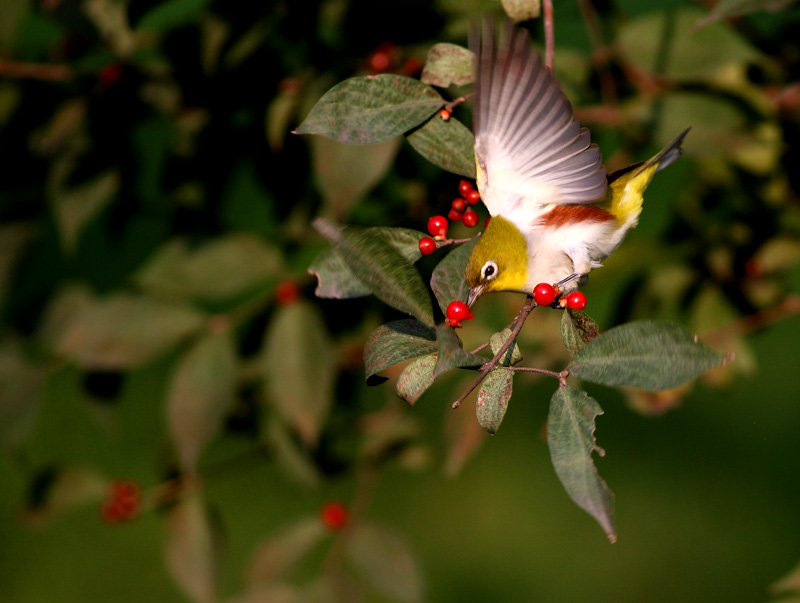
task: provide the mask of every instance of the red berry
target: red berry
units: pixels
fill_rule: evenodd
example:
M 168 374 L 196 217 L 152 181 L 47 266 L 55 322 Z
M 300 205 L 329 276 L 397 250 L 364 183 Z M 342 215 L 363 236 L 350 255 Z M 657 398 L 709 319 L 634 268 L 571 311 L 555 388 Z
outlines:
M 446 316 L 451 327 L 455 328 L 461 326 L 460 323 L 463 320 L 471 320 L 474 316 L 467 305 L 467 304 L 462 301 L 453 301 L 448 306 L 446 310 Z
M 448 213 L 448 214 L 447 218 L 452 222 L 456 222 L 461 220 L 463 216 L 463 214 L 455 209 L 451 209 Z
M 488 216 L 485 221 L 484 224 L 484 231 L 487 229 L 489 224 L 491 220 L 491 216 Z
M 419 246 L 420 252 L 424 255 L 430 255 L 434 253 L 437 247 L 435 242 L 432 238 L 428 237 L 423 237 L 419 242 Z
M 119 80 L 123 74 L 124 67 L 118 63 L 113 63 L 105 66 L 101 71 L 98 78 L 101 85 L 106 88 L 111 86 Z
M 466 180 L 460 180 L 458 187 L 459 194 L 465 197 L 469 192 L 473 190 L 473 186 L 472 183 Z
M 577 310 L 582 310 L 586 307 L 587 303 L 587 299 L 584 293 L 578 291 L 574 291 L 567 296 L 566 303 L 567 307 Z
M 330 502 L 323 506 L 320 513 L 321 520 L 325 527 L 332 531 L 337 531 L 342 529 L 349 523 L 349 511 L 343 504 L 336 502 Z
M 480 200 L 480 194 L 477 190 L 473 190 L 469 191 L 465 196 L 466 199 L 469 204 L 477 204 Z
M 479 219 L 478 215 L 474 210 L 468 209 L 463 215 L 463 222 L 466 226 L 470 227 L 474 227 L 478 223 Z
M 121 522 L 124 518 L 124 510 L 118 501 L 112 500 L 104 502 L 100 509 L 101 518 L 106 523 L 110 525 L 114 525 Z
M 300 290 L 298 285 L 293 281 L 289 280 L 281 281 L 276 288 L 274 296 L 277 303 L 282 306 L 287 306 L 296 302 L 300 297 Z
M 444 108 L 439 111 L 439 115 L 443 121 L 448 121 L 451 115 L 451 111 L 446 108 Z
M 451 202 L 451 209 L 455 210 L 459 212 L 463 212 L 466 210 L 467 204 L 464 199 L 459 197 L 455 199 Z
M 430 218 L 427 225 L 428 231 L 432 236 L 446 237 L 448 226 L 447 220 L 444 216 L 438 215 Z
M 556 290 L 551 284 L 545 283 L 540 283 L 533 289 L 533 296 L 536 303 L 543 306 L 549 305 L 556 299 Z

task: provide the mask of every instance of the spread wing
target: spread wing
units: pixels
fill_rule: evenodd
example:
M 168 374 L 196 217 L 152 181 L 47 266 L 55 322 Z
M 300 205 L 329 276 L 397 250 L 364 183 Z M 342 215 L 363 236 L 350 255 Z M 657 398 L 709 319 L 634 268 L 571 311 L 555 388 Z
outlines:
M 496 40 L 491 21 L 484 21 L 483 32 L 472 31 L 470 46 L 476 55 L 475 97 L 473 110 L 478 187 L 483 201 L 492 215 L 501 214 L 515 222 L 530 223 L 552 204 L 586 204 L 601 201 L 606 193 L 606 174 L 599 149 L 591 142 L 588 130 L 581 127 L 573 115 L 572 106 L 543 62 L 538 51 L 533 50 L 527 30 L 515 28 L 508 21 L 500 40 Z

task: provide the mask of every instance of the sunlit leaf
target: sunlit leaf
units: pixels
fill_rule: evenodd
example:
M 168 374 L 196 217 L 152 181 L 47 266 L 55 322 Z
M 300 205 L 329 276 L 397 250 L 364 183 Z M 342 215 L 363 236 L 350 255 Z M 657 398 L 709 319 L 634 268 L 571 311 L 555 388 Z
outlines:
M 513 372 L 503 369 L 495 369 L 488 374 L 482 383 L 478 391 L 476 407 L 477 418 L 480 425 L 489 433 L 493 435 L 497 432 L 506 412 L 513 388 Z
M 476 178 L 476 172 L 474 154 L 474 137 L 471 131 L 454 117 L 444 120 L 438 115 L 434 115 L 420 127 L 407 134 L 407 139 L 413 148 L 429 161 L 435 165 L 447 171 L 470 178 Z
M 449 43 L 437 43 L 429 49 L 424 67 L 420 78 L 423 83 L 445 88 L 452 84 L 460 86 L 472 83 L 473 78 L 474 54 L 465 47 Z
M 315 134 L 327 136 L 347 144 L 376 144 L 403 133 L 419 125 L 444 105 L 445 101 L 433 88 L 415 79 L 400 75 L 384 74 L 376 76 L 353 77 L 338 84 L 325 93 L 295 132 L 299 134 Z
M 334 246 L 319 253 L 307 270 L 318 278 L 318 285 L 314 293 L 319 297 L 326 298 L 345 299 L 369 295 L 371 290 L 354 276 L 346 263 L 337 252 Z M 420 258 L 419 241 L 425 235 L 421 232 L 409 229 L 399 228 L 374 227 L 366 229 L 370 236 L 377 237 L 384 239 L 399 251 L 402 256 L 410 262 L 415 262 Z
M 180 360 L 172 377 L 166 403 L 167 420 L 172 441 L 179 454 L 182 470 L 187 473 L 193 472 L 199 455 L 207 444 L 218 432 L 226 414 L 230 409 L 235 395 L 237 370 L 237 355 L 230 333 L 207 335 L 191 348 Z
M 311 141 L 313 166 L 319 190 L 325 201 L 325 214 L 338 219 L 344 218 L 353 205 L 381 181 L 393 163 L 400 146 L 401 137 L 394 137 L 377 144 L 360 146 L 346 145 L 326 137 L 314 137 Z
M 581 311 L 568 308 L 564 310 L 561 322 L 561 332 L 562 340 L 567 350 L 573 355 L 578 353 L 589 342 L 597 336 L 599 332 L 597 326 L 591 318 Z
M 367 380 L 383 370 L 399 362 L 434 352 L 438 349 L 435 330 L 413 319 L 405 319 L 391 322 L 381 326 L 371 334 L 364 347 L 364 361 Z
M 219 572 L 219 563 L 221 539 L 217 528 L 212 522 L 204 502 L 198 492 L 192 492 L 182 498 L 169 510 L 166 521 L 166 540 L 165 547 L 166 565 L 173 579 L 190 600 L 203 603 L 214 601 Z
M 316 442 L 331 405 L 336 372 L 334 348 L 318 308 L 305 302 L 297 302 L 291 305 L 276 309 L 267 330 L 263 359 L 263 368 L 267 398 L 295 429 L 307 446 L 313 446 Z
M 780 11 L 794 4 L 797 0 L 720 0 L 713 7 L 706 16 L 701 19 L 696 23 L 696 27 L 701 27 L 720 20 L 725 19 L 742 16 L 746 14 L 759 11 L 776 12 Z
M 270 536 L 259 544 L 255 552 L 251 557 L 245 576 L 246 583 L 250 585 L 259 584 L 265 584 L 286 578 L 292 575 L 315 546 L 320 543 L 327 533 L 325 527 L 318 517 L 303 518 L 282 528 L 279 532 Z
M 148 298 L 121 293 L 106 298 L 94 299 L 78 310 L 61 332 L 56 343 L 57 352 L 85 368 L 114 370 L 134 367 L 147 361 L 177 344 L 204 324 L 205 316 L 189 307 L 159 302 Z
M 397 391 L 399 396 L 413 406 L 419 398 L 434 382 L 434 377 L 433 373 L 436 362 L 436 354 L 428 354 L 414 360 L 405 367 L 398 379 L 397 384 Z
M 651 390 L 671 389 L 689 381 L 705 372 L 726 362 L 725 356 L 706 347 L 689 331 L 683 327 L 672 323 L 653 321 L 636 321 L 613 328 L 598 336 L 575 355 L 568 369 L 571 374 L 585 380 L 612 386 L 622 385 Z
M 501 0 L 502 5 L 506 13 L 514 22 L 518 23 L 539 17 L 541 10 L 541 0 Z
M 467 301 L 468 289 L 465 278 L 466 265 L 470 254 L 478 240 L 477 238 L 456 247 L 441 260 L 434 270 L 430 282 L 433 291 L 443 313 L 446 313 L 447 306 L 453 301 Z
M 34 517 L 39 520 L 49 519 L 73 508 L 90 504 L 96 504 L 103 500 L 107 493 L 109 485 L 109 480 L 96 471 L 91 469 L 80 467 L 66 467 L 59 470 L 47 484 L 46 491 L 41 494 L 41 501 L 35 508 L 30 510 Z
M 480 366 L 487 362 L 486 358 L 467 352 L 463 349 L 461 341 L 458 337 L 453 328 L 446 324 L 442 324 L 437 327 L 436 332 L 438 344 L 438 350 L 437 361 L 434 370 L 434 379 L 451 368 L 468 367 L 473 367 Z
M 516 364 L 521 361 L 523 357 L 519 345 L 515 342 L 509 348 L 500 360 L 500 364 L 504 366 L 510 366 Z M 512 330 L 507 328 L 500 332 L 493 334 L 490 338 L 490 347 L 493 354 L 497 354 L 511 335 Z
M 257 237 L 246 234 L 233 234 L 217 238 L 198 248 L 191 248 L 187 241 L 177 238 L 163 245 L 135 276 L 135 281 L 145 290 L 161 297 L 184 300 L 213 301 L 226 300 L 262 284 L 271 278 L 275 278 L 285 270 L 283 258 L 278 250 Z
M 800 596 L 800 562 L 794 567 L 788 573 L 775 582 L 769 585 L 769 592 L 774 596 L 783 596 L 779 602 L 790 601 L 784 598 L 787 595 L 795 595 Z
M 353 526 L 346 544 L 349 557 L 360 573 L 379 594 L 398 601 L 413 602 L 422 600 L 423 592 L 422 578 L 414 555 L 404 538 L 394 530 L 372 523 L 363 523 Z
M 142 16 L 137 25 L 137 29 L 151 29 L 168 30 L 191 22 L 198 17 L 209 4 L 211 0 L 167 0 L 156 5 Z
M 603 413 L 597 402 L 584 392 L 574 387 L 562 386 L 552 396 L 547 425 L 548 444 L 554 468 L 565 489 L 575 503 L 595 518 L 606 533 L 611 543 L 616 540 L 613 513 L 613 494 L 599 475 L 592 459 L 592 453 L 596 452 L 601 456 L 605 453 L 595 444 L 595 418 Z
M 429 294 L 417 269 L 392 245 L 382 238 L 374 236 L 368 229 L 349 227 L 340 230 L 326 221 L 318 219 L 314 223 L 315 227 L 334 244 L 336 251 L 357 278 L 370 289 L 371 293 L 389 305 L 416 318 L 426 324 L 433 326 L 433 311 Z

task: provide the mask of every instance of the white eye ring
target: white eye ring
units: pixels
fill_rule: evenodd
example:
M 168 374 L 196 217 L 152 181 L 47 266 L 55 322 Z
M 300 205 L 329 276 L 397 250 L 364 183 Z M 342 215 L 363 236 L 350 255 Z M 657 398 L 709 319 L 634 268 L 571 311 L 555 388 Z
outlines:
M 494 261 L 490 260 L 483 265 L 480 272 L 482 281 L 490 281 L 497 277 L 498 271 L 497 265 Z

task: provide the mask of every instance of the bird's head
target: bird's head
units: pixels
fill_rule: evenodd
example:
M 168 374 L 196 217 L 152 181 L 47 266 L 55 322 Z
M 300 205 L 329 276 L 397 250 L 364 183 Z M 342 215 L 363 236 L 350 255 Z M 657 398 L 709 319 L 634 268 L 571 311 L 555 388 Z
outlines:
M 469 288 L 468 305 L 472 304 L 482 294 L 495 291 L 523 291 L 527 282 L 528 260 L 528 252 L 526 240 L 518 228 L 510 221 L 500 216 L 494 216 L 472 251 L 468 260 L 465 273 L 466 282 Z

